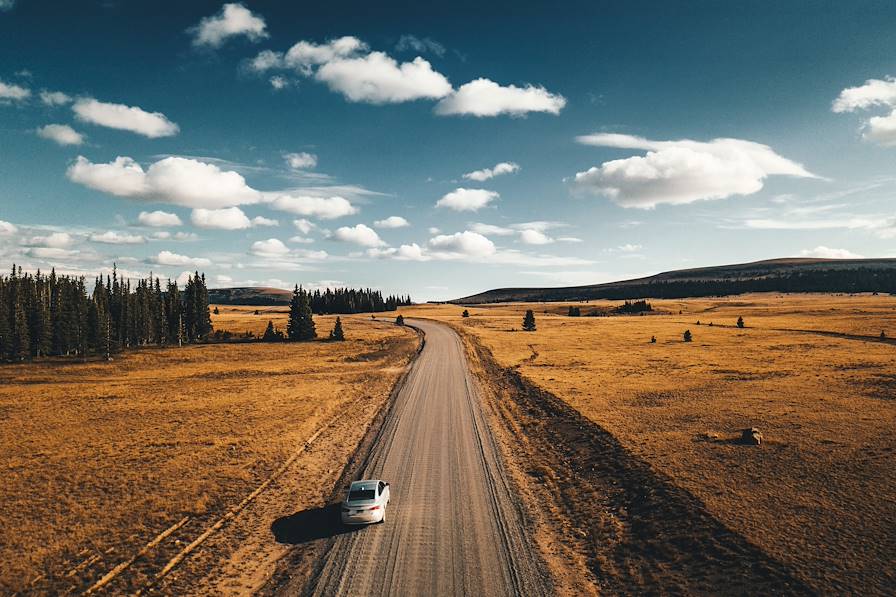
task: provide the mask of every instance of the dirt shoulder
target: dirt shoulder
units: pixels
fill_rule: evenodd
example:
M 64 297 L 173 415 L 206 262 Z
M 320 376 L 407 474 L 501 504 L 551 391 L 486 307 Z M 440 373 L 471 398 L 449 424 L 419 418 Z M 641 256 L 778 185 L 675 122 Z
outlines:
M 593 583 L 592 591 L 616 593 L 742 594 L 755 591 L 779 594 L 812 594 L 812 589 L 796 578 L 790 569 L 714 518 L 700 500 L 674 483 L 624 447 L 612 435 L 561 400 L 524 379 L 515 369 L 498 366 L 490 351 L 469 333 L 463 336 L 475 363 L 486 395 L 490 398 L 495 426 L 509 464 L 528 503 L 536 539 L 560 590 L 582 593 L 584 579 Z

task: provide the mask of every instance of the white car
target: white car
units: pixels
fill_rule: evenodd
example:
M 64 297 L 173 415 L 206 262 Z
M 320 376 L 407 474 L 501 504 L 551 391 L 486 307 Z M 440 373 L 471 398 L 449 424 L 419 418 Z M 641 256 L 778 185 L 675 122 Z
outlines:
M 389 483 L 379 480 L 359 480 L 352 483 L 349 488 L 348 493 L 341 507 L 341 515 L 342 523 L 352 525 L 378 523 L 385 522 L 386 508 L 390 500 L 390 492 Z

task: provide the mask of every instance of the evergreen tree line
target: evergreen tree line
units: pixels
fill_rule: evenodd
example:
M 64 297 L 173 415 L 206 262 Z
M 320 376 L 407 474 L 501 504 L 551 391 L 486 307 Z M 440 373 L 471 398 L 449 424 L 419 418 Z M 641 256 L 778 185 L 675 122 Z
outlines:
M 390 295 L 384 299 L 381 291 L 369 289 L 358 289 L 338 288 L 334 290 L 328 288 L 323 292 L 316 290 L 312 293 L 308 293 L 312 312 L 316 314 L 347 314 L 372 312 L 393 311 L 402 306 L 408 306 L 412 304 L 410 296 L 398 296 Z
M 208 293 L 204 276 L 197 272 L 189 278 L 183 292 L 169 279 L 163 290 L 161 279 L 151 277 L 133 282 L 119 277 L 116 270 L 109 276 L 95 278 L 92 291 L 88 291 L 84 277 L 57 276 L 54 270 L 48 275 L 25 273 L 13 266 L 10 276 L 0 276 L 0 360 L 21 360 L 45 356 L 68 356 L 107 355 L 131 347 L 153 345 L 170 345 L 206 339 L 212 329 L 208 306 Z

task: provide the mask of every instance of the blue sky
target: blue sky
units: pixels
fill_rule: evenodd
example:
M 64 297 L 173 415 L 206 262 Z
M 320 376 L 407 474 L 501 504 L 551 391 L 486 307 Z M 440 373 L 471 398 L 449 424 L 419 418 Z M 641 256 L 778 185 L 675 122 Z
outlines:
M 0 258 L 7 263 L 88 275 L 109 271 L 113 263 L 128 274 L 178 277 L 195 268 L 206 272 L 213 285 L 367 285 L 424 299 L 451 298 L 495 287 L 596 283 L 672 269 L 788 256 L 879 257 L 896 255 L 893 160 L 896 133 L 896 57 L 889 41 L 896 26 L 896 8 L 885 2 L 697 2 L 524 4 L 456 2 L 440 6 L 408 2 L 323 6 L 276 2 L 148 2 L 0 0 Z

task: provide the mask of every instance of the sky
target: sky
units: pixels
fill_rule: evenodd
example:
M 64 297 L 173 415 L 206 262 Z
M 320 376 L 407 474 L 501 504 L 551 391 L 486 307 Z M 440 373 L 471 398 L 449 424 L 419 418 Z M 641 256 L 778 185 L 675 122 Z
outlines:
M 0 0 L 0 263 L 88 276 L 117 269 L 124 275 L 182 279 L 193 270 L 204 271 L 211 286 L 371 287 L 424 300 L 450 299 L 497 287 L 588 284 L 637 277 L 674 269 L 785 257 L 890 257 L 895 255 L 896 55 L 890 40 L 896 28 L 896 6 L 888 2 L 565 2 L 337 3 Z

